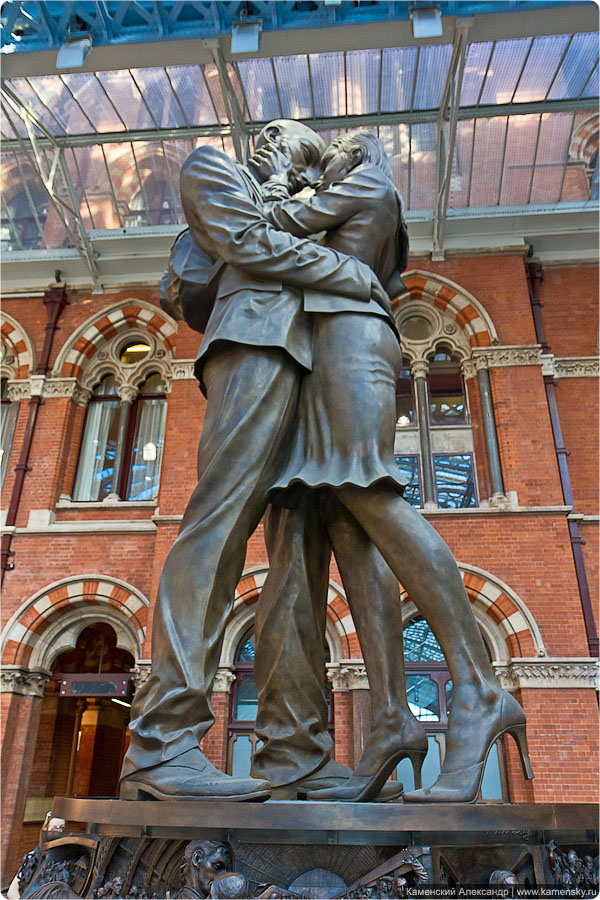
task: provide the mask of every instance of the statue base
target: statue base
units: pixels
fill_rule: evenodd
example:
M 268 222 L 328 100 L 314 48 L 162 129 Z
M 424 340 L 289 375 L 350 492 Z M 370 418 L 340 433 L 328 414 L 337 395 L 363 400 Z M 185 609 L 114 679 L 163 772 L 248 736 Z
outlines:
M 568 896 L 596 897 L 593 860 L 598 854 L 598 808 L 593 804 L 362 804 L 270 801 L 263 803 L 236 803 L 217 801 L 160 801 L 137 802 L 59 797 L 54 800 L 53 815 L 65 819 L 70 833 L 42 845 L 36 869 L 20 896 L 65 896 L 42 891 L 61 881 L 75 897 L 332 897 L 478 896 L 477 889 L 489 891 L 488 884 L 498 884 L 498 896 L 519 896 L 516 885 L 535 889 L 560 884 L 579 889 Z M 226 868 L 239 873 L 237 880 L 223 878 Z

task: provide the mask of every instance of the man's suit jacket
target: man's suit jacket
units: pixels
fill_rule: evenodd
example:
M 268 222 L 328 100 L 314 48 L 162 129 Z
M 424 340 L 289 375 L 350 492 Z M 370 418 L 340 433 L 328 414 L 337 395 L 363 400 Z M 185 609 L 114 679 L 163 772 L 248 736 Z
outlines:
M 203 362 L 210 347 L 219 341 L 231 341 L 254 346 L 283 348 L 303 367 L 310 369 L 312 365 L 312 338 L 310 318 L 304 313 L 302 289 L 311 289 L 328 296 L 335 294 L 369 304 L 372 274 L 367 265 L 336 251 L 276 229 L 264 219 L 259 185 L 247 170 L 237 164 L 221 151 L 205 145 L 192 152 L 182 167 L 180 182 L 182 204 L 192 234 L 198 245 L 214 259 L 221 258 L 226 264 L 221 276 L 216 299 L 196 362 L 196 374 L 200 381 Z

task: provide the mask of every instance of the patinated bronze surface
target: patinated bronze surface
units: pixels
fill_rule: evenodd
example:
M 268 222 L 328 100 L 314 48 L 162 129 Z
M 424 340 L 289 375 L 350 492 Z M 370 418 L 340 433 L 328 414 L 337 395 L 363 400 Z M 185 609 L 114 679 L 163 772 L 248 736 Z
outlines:
M 162 573 L 153 625 L 153 674 L 139 691 L 132 710 L 131 742 L 122 771 L 121 798 L 265 800 L 273 787 L 280 796 L 352 801 L 393 798 L 385 781 L 400 759 L 411 758 L 417 785 L 427 745 L 425 733 L 408 708 L 404 685 L 398 579 L 430 624 L 446 656 L 455 689 L 443 771 L 434 786 L 404 797 L 413 802 L 471 802 L 477 795 L 489 749 L 500 734 L 509 733 L 517 740 L 526 776 L 532 777 L 527 754 L 524 713 L 518 703 L 498 686 L 452 554 L 432 526 L 401 497 L 403 482 L 394 461 L 395 390 L 401 359 L 389 298 L 381 286 L 397 291 L 408 248 L 401 207 L 383 147 L 377 138 L 358 131 L 335 141 L 322 157 L 323 141 L 300 123 L 279 121 L 264 128 L 247 169 L 210 146 L 192 152 L 181 174 L 182 201 L 193 239 L 209 260 L 221 261 L 217 279 L 210 277 L 215 296 L 195 368 L 207 401 L 198 459 L 199 480 Z M 264 743 L 253 762 L 253 778 L 233 778 L 215 770 L 198 747 L 213 720 L 209 695 L 248 540 L 271 500 L 274 504 L 265 529 L 271 569 L 258 606 L 256 673 L 259 696 L 258 733 Z M 336 556 L 365 658 L 373 699 L 373 729 L 355 774 L 333 762 L 322 680 L 327 577 L 331 548 Z M 293 199 L 290 193 L 317 178 L 323 168 L 321 188 L 308 200 Z M 309 241 L 309 235 L 326 230 L 325 246 Z

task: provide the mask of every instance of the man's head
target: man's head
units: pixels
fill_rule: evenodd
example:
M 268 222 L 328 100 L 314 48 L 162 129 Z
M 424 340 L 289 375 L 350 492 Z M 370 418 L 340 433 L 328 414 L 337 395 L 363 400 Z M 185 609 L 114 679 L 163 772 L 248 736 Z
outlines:
M 393 183 L 393 177 L 384 147 L 380 139 L 371 133 L 360 131 L 354 131 L 336 138 L 327 148 L 321 159 L 321 167 L 323 171 L 323 185 L 327 188 L 333 181 L 340 180 L 352 170 L 363 163 L 368 163 L 378 166 Z
M 278 174 L 282 171 L 276 161 L 277 154 L 273 151 L 279 151 L 289 158 L 288 177 L 291 192 L 295 193 L 308 185 L 314 185 L 321 177 L 320 160 L 326 145 L 322 138 L 306 125 L 293 120 L 281 119 L 268 123 L 257 136 L 255 153 L 248 163 L 260 181 L 266 181 L 272 174 Z
M 194 888 L 203 896 L 209 896 L 211 884 L 217 875 L 232 869 L 233 865 L 233 860 L 230 848 L 223 843 L 207 840 L 191 841 L 186 847 L 183 866 L 185 875 L 185 885 Z

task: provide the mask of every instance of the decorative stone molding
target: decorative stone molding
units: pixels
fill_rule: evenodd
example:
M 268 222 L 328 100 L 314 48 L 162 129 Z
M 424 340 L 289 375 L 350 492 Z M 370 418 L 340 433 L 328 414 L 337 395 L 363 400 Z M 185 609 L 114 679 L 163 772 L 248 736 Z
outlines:
M 121 384 L 118 388 L 118 395 L 121 401 L 126 403 L 133 404 L 137 396 L 138 392 L 136 388 L 131 385 L 125 384 Z
M 195 380 L 194 369 L 195 360 L 191 359 L 178 359 L 173 361 L 172 366 L 172 376 L 173 380 Z
M 466 359 L 461 362 L 461 373 L 464 379 L 467 380 L 475 377 L 477 370 L 476 366 L 473 360 L 469 359 Z
M 369 684 L 365 665 L 363 660 L 341 660 L 334 663 L 328 663 L 326 667 L 328 680 L 331 682 L 334 692 L 338 691 L 357 690 L 369 690 Z
M 474 349 L 472 355 L 476 368 L 503 367 L 535 365 L 540 365 L 542 361 L 541 347 L 539 345 L 523 346 L 506 345 Z
M 600 686 L 600 665 L 598 661 L 587 657 L 581 658 L 518 658 L 503 662 L 493 664 L 499 682 L 504 689 L 513 690 L 521 689 L 560 688 L 580 689 L 585 688 L 598 690 Z
M 232 685 L 235 680 L 235 675 L 231 668 L 227 666 L 220 666 L 217 670 L 212 688 L 212 692 L 230 693 Z
M 600 357 L 596 356 L 588 357 L 576 357 L 554 358 L 554 378 L 577 377 L 599 377 L 600 373 Z
M 138 659 L 131 671 L 133 675 L 133 681 L 137 691 L 148 679 L 151 673 L 152 665 L 152 661 L 149 659 Z
M 14 693 L 25 696 L 43 697 L 45 686 L 51 676 L 51 672 L 45 669 L 39 670 L 30 670 L 22 666 L 5 664 L 0 667 L 0 692 L 5 693 Z
M 8 385 L 8 392 L 9 398 L 13 403 L 24 399 L 28 399 L 32 396 L 31 385 L 29 379 L 22 379 L 17 380 L 9 380 Z
M 43 396 L 47 398 L 64 398 L 71 399 L 79 405 L 86 406 L 91 396 L 91 391 L 82 387 L 76 378 L 53 378 L 51 379 L 46 379 L 43 390 Z

